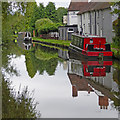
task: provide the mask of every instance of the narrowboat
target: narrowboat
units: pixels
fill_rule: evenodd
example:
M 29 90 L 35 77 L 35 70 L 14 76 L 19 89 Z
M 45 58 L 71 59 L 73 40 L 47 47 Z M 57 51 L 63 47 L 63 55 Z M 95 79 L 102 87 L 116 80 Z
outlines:
M 29 32 L 19 32 L 18 35 L 18 39 L 26 41 L 32 41 L 31 33 Z
M 93 60 L 97 58 L 98 59 L 103 59 L 101 60 L 112 58 L 113 54 L 111 50 L 110 43 L 109 45 L 106 41 L 106 38 L 104 37 L 89 35 L 82 36 L 78 34 L 72 34 L 70 47 L 68 48 L 71 50 L 77 52 L 77 53 L 82 55 L 86 57 L 84 58 L 92 59 L 93 59 Z

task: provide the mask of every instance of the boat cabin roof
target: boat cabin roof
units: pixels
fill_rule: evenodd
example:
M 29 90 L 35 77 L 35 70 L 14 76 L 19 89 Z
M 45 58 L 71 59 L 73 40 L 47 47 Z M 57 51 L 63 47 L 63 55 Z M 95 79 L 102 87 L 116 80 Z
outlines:
M 84 34 L 86 35 L 82 35 L 74 33 L 71 35 L 77 36 L 83 38 L 106 38 L 103 36 L 92 35 Z

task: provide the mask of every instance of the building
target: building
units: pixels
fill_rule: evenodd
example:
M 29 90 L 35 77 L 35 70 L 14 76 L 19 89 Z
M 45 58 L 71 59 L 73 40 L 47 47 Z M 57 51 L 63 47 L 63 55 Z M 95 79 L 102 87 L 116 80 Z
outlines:
M 68 21 L 67 19 L 67 25 L 78 25 L 78 21 L 77 14 L 80 12 L 78 11 L 82 11 L 80 10 L 89 2 L 86 0 L 79 0 L 79 2 L 78 2 L 74 0 L 72 0 L 69 6 L 68 11 L 67 17 Z
M 67 25 L 65 26 L 61 26 L 57 29 L 59 29 L 59 39 L 62 40 L 71 40 L 71 37 L 72 33 L 75 33 L 73 32 L 77 33 L 78 32 L 78 28 L 77 25 Z
M 71 25 L 78 25 L 78 30 L 80 33 L 81 29 L 83 29 L 83 33 L 97 35 L 101 36 L 105 36 L 107 40 L 108 43 L 110 43 L 112 42 L 113 32 L 112 34 L 113 29 L 112 25 L 113 19 L 113 17 L 111 13 L 112 9 L 111 4 L 110 6 L 109 2 L 95 2 L 93 1 L 89 2 L 86 0 L 79 0 L 79 2 L 74 2 L 76 1 L 72 0 L 69 6 L 68 11 L 68 23 L 66 24 Z
M 107 2 L 90 2 L 84 6 L 82 10 L 78 13 L 78 24 L 79 32 L 81 27 L 83 28 L 83 33 L 96 35 L 101 36 L 105 36 L 107 40 L 108 43 L 111 43 L 112 41 L 112 32 L 113 28 L 112 27 L 112 15 L 110 14 L 111 10 L 111 7 L 109 3 Z

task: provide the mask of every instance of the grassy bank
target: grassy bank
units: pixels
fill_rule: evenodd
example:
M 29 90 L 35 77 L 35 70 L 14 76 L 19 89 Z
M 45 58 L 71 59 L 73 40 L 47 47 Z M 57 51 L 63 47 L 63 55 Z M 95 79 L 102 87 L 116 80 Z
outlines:
M 34 41 L 38 42 L 37 41 L 39 42 L 46 43 L 53 45 L 57 45 L 56 46 L 58 45 L 61 46 L 65 46 L 69 47 L 69 46 L 71 42 L 71 41 L 60 40 L 48 39 L 43 39 L 34 37 L 33 40 Z

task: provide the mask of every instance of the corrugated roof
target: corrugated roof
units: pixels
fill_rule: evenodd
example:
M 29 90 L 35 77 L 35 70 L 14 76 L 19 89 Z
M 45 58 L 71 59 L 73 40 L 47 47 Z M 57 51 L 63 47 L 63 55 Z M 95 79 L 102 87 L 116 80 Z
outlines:
M 68 11 L 79 11 L 87 4 L 89 3 L 87 2 L 71 2 L 69 6 Z
M 80 14 L 90 11 L 98 10 L 103 9 L 110 8 L 110 4 L 107 2 L 90 2 L 88 3 L 83 7 L 82 8 L 79 12 L 78 14 Z

